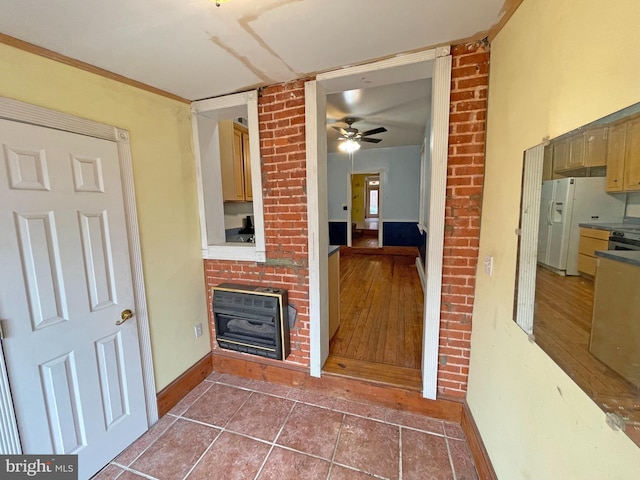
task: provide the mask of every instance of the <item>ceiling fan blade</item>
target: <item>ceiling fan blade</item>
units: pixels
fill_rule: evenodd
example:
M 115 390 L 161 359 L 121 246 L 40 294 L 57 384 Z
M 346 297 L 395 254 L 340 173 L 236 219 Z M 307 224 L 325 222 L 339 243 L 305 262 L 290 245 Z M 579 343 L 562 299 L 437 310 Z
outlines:
M 383 133 L 387 131 L 388 130 L 384 127 L 379 127 L 374 129 L 366 131 L 361 133 L 362 136 L 375 135 L 373 134 Z
M 380 139 L 361 137 L 363 138 L 358 139 L 358 141 L 365 142 L 374 143 L 378 143 L 382 141 L 382 139 Z
M 347 132 L 342 127 L 332 126 L 332 128 L 339 132 L 341 135 L 346 136 L 347 134 Z

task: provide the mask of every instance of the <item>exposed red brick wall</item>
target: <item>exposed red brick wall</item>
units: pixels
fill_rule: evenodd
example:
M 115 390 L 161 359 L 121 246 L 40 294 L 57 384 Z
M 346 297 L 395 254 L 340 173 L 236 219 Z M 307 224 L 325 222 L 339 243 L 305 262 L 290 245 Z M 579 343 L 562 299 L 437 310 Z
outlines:
M 466 392 L 469 366 L 471 326 L 479 243 L 481 204 L 484 175 L 486 118 L 489 62 L 490 55 L 488 43 L 481 41 L 452 47 L 452 71 L 447 182 L 445 212 L 445 230 L 443 260 L 443 276 L 438 379 L 438 392 L 445 395 L 464 396 Z
M 262 90 L 258 101 L 264 211 L 267 263 L 205 260 L 205 273 L 208 292 L 210 325 L 212 336 L 212 349 L 218 349 L 213 328 L 211 305 L 211 287 L 226 282 L 234 282 L 251 285 L 268 285 L 288 290 L 289 301 L 297 310 L 297 321 L 291 332 L 291 353 L 285 362 L 309 367 L 309 316 L 308 255 L 305 128 L 304 86 L 306 79 L 288 83 L 271 86 Z
M 480 211 L 484 173 L 484 155 L 489 58 L 489 47 L 484 41 L 452 47 L 452 79 L 443 268 L 443 282 L 438 375 L 438 392 L 445 395 L 464 396 L 466 391 L 470 350 L 471 323 L 479 242 Z M 306 196 L 306 166 L 304 90 L 304 80 L 266 87 L 259 100 L 259 110 L 267 263 L 205 260 L 205 270 L 211 310 L 210 286 L 230 281 L 255 285 L 268 284 L 289 290 L 289 301 L 298 310 L 298 320 L 291 334 L 292 349 L 286 363 L 309 367 L 309 310 Z M 213 348 L 217 349 L 214 332 L 211 326 Z

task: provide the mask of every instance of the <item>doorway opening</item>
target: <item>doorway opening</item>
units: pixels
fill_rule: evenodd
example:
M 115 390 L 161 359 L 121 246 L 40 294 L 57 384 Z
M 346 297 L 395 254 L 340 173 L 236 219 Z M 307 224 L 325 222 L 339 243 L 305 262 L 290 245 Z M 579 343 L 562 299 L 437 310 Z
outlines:
M 339 254 L 339 325 L 330 341 L 328 357 L 323 367 L 324 372 L 390 384 L 414 391 L 421 391 L 421 369 L 423 326 L 423 294 L 415 263 L 416 252 L 408 247 L 398 247 L 392 251 L 379 252 L 374 248 L 342 248 Z
M 341 91 L 345 104 L 357 98 L 357 90 L 363 93 L 371 87 L 392 85 L 419 79 L 429 79 L 432 110 L 422 132 L 429 142 L 423 167 L 406 179 L 417 178 L 420 192 L 417 205 L 419 212 L 415 214 L 419 231 L 430 231 L 423 239 L 426 256 L 412 258 L 424 289 L 424 297 L 422 313 L 421 367 L 418 371 L 424 398 L 436 399 L 437 391 L 439 324 L 442 282 L 442 258 L 444 234 L 444 208 L 446 188 L 449 118 L 449 102 L 451 82 L 451 54 L 448 46 L 360 66 L 320 74 L 313 80 L 305 83 L 305 111 L 307 158 L 307 188 L 309 239 L 310 375 L 319 377 L 328 370 L 329 344 L 329 256 L 329 231 L 349 232 L 350 228 L 336 229 L 333 220 L 340 218 L 345 228 L 350 221 L 347 198 L 330 193 L 327 187 L 342 184 L 347 168 L 346 164 L 333 158 L 334 163 L 343 165 L 337 174 L 326 167 L 332 161 L 327 142 L 328 95 Z M 377 122 L 370 126 L 360 124 L 358 128 L 368 135 L 389 124 L 379 122 L 366 112 L 361 115 Z M 379 197 L 385 202 L 384 213 L 389 222 L 397 219 L 390 213 L 385 193 Z M 378 221 L 386 235 L 387 229 L 383 221 Z M 384 178 L 398 180 L 394 174 Z M 396 161 L 393 157 L 377 160 Z M 421 145 L 415 145 L 419 153 Z M 379 249 L 363 249 L 375 252 Z M 363 144 L 359 154 L 366 148 Z M 343 127 L 336 130 L 347 130 Z
M 363 248 L 377 248 L 382 246 L 381 213 L 382 206 L 381 201 L 381 190 L 380 173 L 350 173 L 350 179 L 351 193 L 350 197 L 351 201 L 351 215 L 349 224 L 351 229 L 351 246 Z

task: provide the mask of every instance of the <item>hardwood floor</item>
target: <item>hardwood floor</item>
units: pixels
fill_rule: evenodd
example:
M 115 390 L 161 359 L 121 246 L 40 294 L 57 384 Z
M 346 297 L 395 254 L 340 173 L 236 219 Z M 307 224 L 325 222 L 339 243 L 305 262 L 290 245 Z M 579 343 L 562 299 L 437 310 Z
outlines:
M 330 355 L 323 369 L 328 372 L 404 386 L 410 389 L 421 389 L 422 325 L 423 295 L 415 264 L 416 253 L 410 255 L 353 253 L 359 251 L 344 249 L 341 253 L 341 269 L 341 325 L 330 343 Z
M 597 359 L 588 351 L 593 305 L 594 281 L 580 277 L 562 277 L 544 268 L 538 267 L 536 283 L 536 307 L 534 317 L 534 332 L 536 343 L 606 412 L 615 413 L 625 419 L 628 433 L 634 438 L 640 428 L 640 390 Z
M 363 235 L 352 238 L 352 245 L 355 247 L 374 248 L 378 248 L 378 243 L 377 230 L 375 236 L 369 235 Z
M 372 228 L 373 225 L 369 223 L 363 226 L 366 228 L 354 228 L 353 232 L 352 241 L 352 247 L 378 248 L 378 237 L 377 220 L 376 218 L 375 228 Z

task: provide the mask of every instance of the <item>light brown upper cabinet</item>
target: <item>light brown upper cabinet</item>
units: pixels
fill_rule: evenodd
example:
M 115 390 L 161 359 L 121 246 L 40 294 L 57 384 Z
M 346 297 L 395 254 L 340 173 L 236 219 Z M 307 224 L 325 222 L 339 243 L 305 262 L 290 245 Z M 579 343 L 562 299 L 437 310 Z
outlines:
M 583 140 L 583 144 L 581 150 L 581 154 L 574 156 L 572 151 L 570 158 L 570 167 L 604 167 L 606 163 L 608 136 L 608 127 L 598 127 L 587 130 L 584 134 L 579 135 Z
M 553 171 L 556 172 L 564 171 L 568 168 L 569 156 L 569 151 L 570 147 L 568 139 L 564 139 L 553 144 Z
M 252 201 L 251 168 L 249 149 L 249 137 L 247 128 L 231 120 L 224 120 L 219 122 L 219 133 L 223 195 L 223 201 Z
M 569 137 L 553 143 L 553 173 L 560 174 L 569 175 L 577 169 L 595 167 L 604 167 L 606 164 L 608 127 L 596 127 L 583 132 L 577 133 Z
M 619 192 L 640 191 L 640 116 L 635 116 L 628 120 L 615 124 L 610 127 L 609 138 L 607 150 L 607 191 L 612 192 Z
M 624 160 L 626 144 L 626 123 L 619 123 L 609 127 L 609 139 L 607 149 L 607 163 L 606 186 L 607 191 L 612 192 L 619 192 L 623 191 Z
M 579 134 L 568 139 L 569 149 L 567 164 L 568 169 L 583 167 L 584 165 L 585 142 L 585 138 L 584 134 Z
M 635 191 L 640 190 L 640 117 L 636 117 L 628 122 L 627 127 L 627 136 L 624 167 L 624 191 Z

